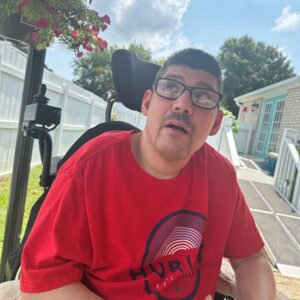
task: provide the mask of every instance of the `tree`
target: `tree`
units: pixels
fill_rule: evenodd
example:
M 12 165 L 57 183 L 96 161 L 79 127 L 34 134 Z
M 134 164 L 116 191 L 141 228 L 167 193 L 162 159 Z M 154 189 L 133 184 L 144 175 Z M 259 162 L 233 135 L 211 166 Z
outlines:
M 223 70 L 224 82 L 224 100 L 223 105 L 235 115 L 237 116 L 238 112 L 238 108 L 234 101 L 235 97 L 294 76 L 295 76 L 293 68 L 290 66 L 290 62 L 277 47 L 268 45 L 263 42 L 256 42 L 250 37 L 246 35 L 239 38 L 231 38 L 226 40 L 221 47 L 218 57 Z
M 145 48 L 144 47 L 142 44 L 135 42 L 134 42 L 129 45 L 128 50 L 129 50 L 136 54 L 137 56 L 146 61 L 152 61 L 152 55 L 150 50 Z
M 84 57 L 79 60 L 75 60 L 73 64 L 74 67 L 73 74 L 75 78 L 74 82 L 80 86 L 92 92 L 101 97 L 105 94 L 104 93 L 113 88 L 111 69 L 111 58 L 114 51 L 121 47 L 115 46 L 111 46 L 110 48 L 102 52 L 93 52 L 88 54 Z M 150 50 L 144 48 L 142 44 L 133 43 L 129 45 L 128 49 L 144 60 L 151 61 L 152 57 Z

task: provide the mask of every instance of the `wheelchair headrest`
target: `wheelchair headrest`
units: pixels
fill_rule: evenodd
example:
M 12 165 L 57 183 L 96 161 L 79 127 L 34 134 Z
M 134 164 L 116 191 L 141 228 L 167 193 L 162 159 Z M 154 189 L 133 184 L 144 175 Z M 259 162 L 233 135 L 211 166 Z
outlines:
M 133 53 L 129 51 L 124 49 L 120 49 L 115 51 L 112 56 L 111 66 L 113 81 L 118 96 L 118 100 L 128 108 L 140 112 L 141 110 L 141 103 L 144 92 L 148 89 L 152 89 L 153 82 L 155 77 L 157 73 L 160 68 L 160 66 L 153 63 L 147 62 L 139 58 Z

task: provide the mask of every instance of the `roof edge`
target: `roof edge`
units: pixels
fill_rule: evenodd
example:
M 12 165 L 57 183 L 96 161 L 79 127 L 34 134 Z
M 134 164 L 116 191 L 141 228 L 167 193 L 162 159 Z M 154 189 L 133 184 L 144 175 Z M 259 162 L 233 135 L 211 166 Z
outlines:
M 247 102 L 253 100 L 253 98 L 262 97 L 270 95 L 271 93 L 274 94 L 276 93 L 279 94 L 287 93 L 288 90 L 294 88 L 298 86 L 300 87 L 300 76 L 296 76 L 289 78 L 273 84 L 267 86 L 250 92 L 239 96 L 234 98 L 234 100 L 237 104 Z

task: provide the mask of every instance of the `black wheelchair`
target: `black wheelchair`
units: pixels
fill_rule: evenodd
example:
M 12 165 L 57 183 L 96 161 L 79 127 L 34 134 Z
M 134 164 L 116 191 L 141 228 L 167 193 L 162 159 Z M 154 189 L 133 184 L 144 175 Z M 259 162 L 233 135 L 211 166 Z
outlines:
M 60 122 L 60 113 L 59 108 L 47 107 L 46 87 L 42 85 L 40 94 L 36 96 L 36 110 L 49 111 L 55 116 L 49 121 L 49 115 L 45 117 L 46 121 L 38 117 L 39 120 L 30 120 L 26 126 L 27 135 L 39 140 L 40 151 L 43 169 L 42 170 L 40 185 L 44 188 L 44 192 L 32 207 L 24 236 L 19 246 L 14 253 L 9 256 L 6 266 L 6 272 L 5 276 L 6 280 L 15 280 L 19 275 L 21 256 L 22 251 L 40 208 L 49 190 L 58 170 L 74 152 L 91 139 L 107 131 L 116 130 L 140 130 L 127 122 L 119 121 L 112 121 L 111 119 L 113 104 L 119 102 L 129 109 L 138 112 L 141 110 L 141 100 L 146 89 L 151 89 L 155 76 L 160 68 L 160 66 L 149 62 L 144 61 L 129 51 L 121 49 L 114 52 L 112 58 L 111 67 L 113 78 L 113 82 L 115 89 L 107 92 L 105 97 L 107 102 L 105 117 L 105 122 L 87 130 L 70 148 L 62 158 L 52 158 L 52 144 L 51 137 L 48 132 L 49 128 L 42 126 L 35 126 L 39 123 L 49 122 L 55 123 L 51 130 L 55 128 Z M 214 300 L 234 299 L 216 292 Z M 28 108 L 29 116 L 33 106 Z

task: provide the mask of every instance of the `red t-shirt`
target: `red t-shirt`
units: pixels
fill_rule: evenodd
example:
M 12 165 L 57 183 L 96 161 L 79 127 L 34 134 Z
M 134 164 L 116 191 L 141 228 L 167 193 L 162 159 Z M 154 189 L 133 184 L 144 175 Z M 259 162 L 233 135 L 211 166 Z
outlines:
M 22 261 L 21 290 L 25 292 L 40 292 L 56 288 L 80 280 L 93 291 L 105 299 L 203 299 L 208 294 L 214 294 L 222 257 L 241 258 L 254 254 L 264 246 L 237 182 L 235 172 L 231 164 L 212 148 L 206 144 L 195 154 L 179 175 L 172 179 L 166 180 L 156 179 L 142 170 L 135 160 L 130 147 L 130 137 L 133 132 L 110 132 L 93 139 L 76 152 L 62 167 L 42 207 L 23 252 Z

